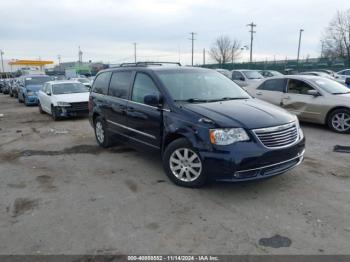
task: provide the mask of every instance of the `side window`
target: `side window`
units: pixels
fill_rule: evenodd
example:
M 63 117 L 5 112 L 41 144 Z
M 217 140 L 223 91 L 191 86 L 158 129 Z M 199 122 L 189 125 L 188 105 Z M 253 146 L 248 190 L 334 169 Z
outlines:
M 144 99 L 146 95 L 159 95 L 159 92 L 155 84 L 151 78 L 147 75 L 143 73 L 138 73 L 136 76 L 134 83 L 132 94 L 132 101 L 140 103 L 144 103 Z
M 47 91 L 47 89 L 48 83 L 46 83 L 41 87 L 41 92 L 42 90 L 45 94 Z
M 286 85 L 286 80 L 284 79 L 274 79 L 270 80 L 267 80 L 256 89 L 260 90 L 273 91 L 280 92 L 284 92 Z
M 308 84 L 303 81 L 294 79 L 290 79 L 288 83 L 288 93 L 297 94 L 301 94 L 308 95 L 307 91 L 308 92 L 309 90 L 313 90 L 315 89 Z
M 232 80 L 242 80 L 243 76 L 240 72 L 234 71 L 232 74 Z
M 108 91 L 108 87 L 111 75 L 111 73 L 110 72 L 106 72 L 98 75 L 93 84 L 93 89 L 92 87 L 93 92 L 101 94 L 107 95 Z
M 124 99 L 128 99 L 129 91 L 131 83 L 132 77 L 132 71 L 128 71 L 126 72 L 114 72 L 111 79 L 110 84 L 109 90 L 108 94 L 112 96 Z
M 350 70 L 345 70 L 343 73 L 343 75 L 345 75 L 350 76 Z

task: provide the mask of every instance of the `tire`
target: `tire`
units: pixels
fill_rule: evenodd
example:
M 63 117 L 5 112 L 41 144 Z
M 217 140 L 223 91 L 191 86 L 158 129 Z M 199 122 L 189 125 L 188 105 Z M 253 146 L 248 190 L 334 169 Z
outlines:
M 335 132 L 345 134 L 350 133 L 350 109 L 344 109 L 346 108 L 342 109 L 337 109 L 331 112 L 328 117 L 327 122 L 329 128 Z
M 54 121 L 58 121 L 59 119 L 59 117 L 57 113 L 57 110 L 52 104 L 51 109 L 51 114 L 52 118 Z
M 39 112 L 40 114 L 44 114 L 45 113 L 42 108 L 40 102 L 38 102 L 38 106 Z
M 168 145 L 164 152 L 163 157 L 163 165 L 166 173 L 170 180 L 177 185 L 185 187 L 194 188 L 202 187 L 206 184 L 207 180 L 207 175 L 203 167 L 203 163 L 198 153 L 186 139 L 182 138 L 174 141 Z
M 107 148 L 113 145 L 112 141 L 111 134 L 110 136 L 108 129 L 107 131 L 106 123 L 103 118 L 99 116 L 95 119 L 94 124 L 95 137 L 98 144 L 100 146 L 104 148 Z

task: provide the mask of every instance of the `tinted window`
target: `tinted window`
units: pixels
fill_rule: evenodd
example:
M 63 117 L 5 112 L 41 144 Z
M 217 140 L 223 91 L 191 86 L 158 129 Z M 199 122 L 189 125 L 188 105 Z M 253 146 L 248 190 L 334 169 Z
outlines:
M 114 96 L 120 98 L 127 99 L 129 94 L 129 90 L 131 82 L 132 73 L 133 72 L 130 71 L 126 72 L 117 72 L 113 73 L 110 84 L 109 91 L 109 95 Z
M 134 101 L 140 103 L 144 103 L 144 97 L 147 95 L 156 95 L 160 94 L 156 86 L 151 78 L 147 75 L 142 73 L 138 73 L 135 80 L 132 95 L 132 101 Z
M 108 87 L 111 75 L 111 72 L 106 72 L 98 75 L 94 82 L 93 88 L 93 92 L 95 92 L 101 94 L 107 95 L 108 91 Z
M 299 94 L 303 94 L 307 95 L 307 92 L 310 90 L 315 90 L 310 85 L 302 81 L 294 79 L 290 79 L 288 85 L 288 93 Z
M 232 74 L 232 79 L 235 80 L 242 80 L 242 77 L 244 79 L 243 75 L 239 72 L 234 71 Z
M 283 92 L 285 89 L 286 84 L 286 80 L 284 79 L 274 79 L 272 80 L 268 80 L 263 83 L 263 84 L 258 87 L 259 90 L 263 90 L 272 91 Z

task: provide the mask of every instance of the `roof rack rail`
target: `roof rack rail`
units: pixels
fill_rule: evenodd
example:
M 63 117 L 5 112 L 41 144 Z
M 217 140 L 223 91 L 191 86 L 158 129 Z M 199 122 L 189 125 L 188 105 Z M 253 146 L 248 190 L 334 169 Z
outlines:
M 171 64 L 179 66 L 181 66 L 181 63 L 177 62 L 138 62 L 134 63 L 123 63 L 118 66 L 121 67 L 146 67 L 150 65 L 156 65 L 161 66 L 165 64 Z

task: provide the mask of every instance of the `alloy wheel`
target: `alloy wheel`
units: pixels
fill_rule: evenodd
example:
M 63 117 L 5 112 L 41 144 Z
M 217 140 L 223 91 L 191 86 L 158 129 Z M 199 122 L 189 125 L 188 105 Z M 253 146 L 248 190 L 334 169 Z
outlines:
M 103 126 L 101 122 L 96 122 L 95 128 L 96 134 L 96 136 L 99 142 L 102 144 L 104 143 L 104 133 Z
M 200 175 L 202 171 L 202 163 L 199 157 L 195 152 L 188 148 L 179 148 L 174 151 L 170 157 L 169 161 L 170 163 L 170 168 L 174 176 L 180 180 L 186 182 L 191 182 L 197 179 Z
M 349 130 L 350 130 L 350 116 L 348 113 L 344 112 L 342 112 L 335 114 L 332 118 L 332 125 L 334 129 L 340 132 L 345 132 Z

